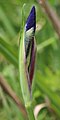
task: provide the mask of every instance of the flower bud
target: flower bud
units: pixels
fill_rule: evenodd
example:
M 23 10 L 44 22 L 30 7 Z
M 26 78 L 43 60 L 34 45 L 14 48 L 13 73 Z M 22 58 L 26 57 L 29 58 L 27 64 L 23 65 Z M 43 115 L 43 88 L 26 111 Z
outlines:
M 35 7 L 33 6 L 29 15 L 27 19 L 23 34 L 22 34 L 20 46 L 19 58 L 19 62 L 20 76 L 20 82 L 23 95 L 23 97 L 26 104 L 31 98 L 31 89 L 32 81 L 34 73 L 35 61 L 36 53 L 36 49 L 35 36 L 36 22 L 36 16 Z

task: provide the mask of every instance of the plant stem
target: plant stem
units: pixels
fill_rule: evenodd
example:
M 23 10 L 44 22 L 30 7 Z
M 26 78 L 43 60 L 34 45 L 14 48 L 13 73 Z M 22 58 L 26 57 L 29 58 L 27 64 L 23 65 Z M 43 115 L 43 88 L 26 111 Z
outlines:
M 30 105 L 26 105 L 26 108 L 28 115 L 29 120 L 35 120 L 33 108 L 32 104 L 28 104 Z
M 24 117 L 28 117 L 27 116 L 26 110 L 24 106 L 20 100 L 15 93 L 11 88 L 7 82 L 6 82 L 5 78 L 1 75 L 0 76 L 0 84 L 3 89 L 13 100 L 16 104 L 18 108 L 19 108 L 22 113 Z
M 55 30 L 57 33 L 60 39 L 60 20 L 54 9 L 51 7 L 48 1 L 49 0 L 45 1 L 47 0 L 37 0 L 39 4 L 43 7 L 47 15 L 55 29 Z

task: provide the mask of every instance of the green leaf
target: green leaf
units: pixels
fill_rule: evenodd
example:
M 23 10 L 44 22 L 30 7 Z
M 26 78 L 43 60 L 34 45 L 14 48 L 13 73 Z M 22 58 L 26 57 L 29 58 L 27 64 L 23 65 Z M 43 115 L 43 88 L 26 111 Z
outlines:
M 37 46 L 37 51 L 39 52 L 46 47 L 54 43 L 56 39 L 57 38 L 52 37 L 47 40 L 43 42 Z
M 30 103 L 30 94 L 28 86 L 28 83 L 26 75 L 25 62 L 24 58 L 25 56 L 24 42 L 24 31 L 23 34 L 20 36 L 22 36 L 21 39 L 20 44 L 19 57 L 19 68 L 20 78 L 20 82 L 23 96 L 25 104 L 26 105 L 29 101 Z
M 0 39 L 0 52 L 13 64 L 17 67 L 18 67 L 18 54 L 13 46 L 10 45 L 1 38 Z

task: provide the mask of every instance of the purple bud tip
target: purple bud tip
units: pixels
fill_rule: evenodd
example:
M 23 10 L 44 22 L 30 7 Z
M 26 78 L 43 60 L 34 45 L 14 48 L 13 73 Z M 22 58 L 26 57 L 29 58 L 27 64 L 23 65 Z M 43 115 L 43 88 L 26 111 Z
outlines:
M 35 6 L 33 6 L 29 15 L 26 22 L 26 31 L 33 27 L 34 28 L 34 32 L 35 32 L 36 26 L 36 17 Z

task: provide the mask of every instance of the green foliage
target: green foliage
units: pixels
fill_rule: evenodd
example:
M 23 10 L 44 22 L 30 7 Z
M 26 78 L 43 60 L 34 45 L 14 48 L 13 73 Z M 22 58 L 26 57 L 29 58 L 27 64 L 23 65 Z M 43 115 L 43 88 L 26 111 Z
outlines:
M 29 3 L 28 0 L 11 0 L 5 1 L 7 0 L 2 1 L 0 0 L 0 74 L 4 75 L 4 76 L 11 87 L 19 97 L 21 100 L 23 104 L 24 102 L 22 96 L 19 80 L 19 70 L 18 66 L 19 42 L 19 37 L 21 33 L 22 23 L 22 16 L 21 14 L 23 5 L 26 3 L 24 13 L 24 22 L 25 22 L 28 16 L 30 10 L 33 5 L 37 6 L 36 7 L 37 15 L 36 13 L 37 19 L 37 27 L 38 25 L 36 32 L 37 51 L 36 62 L 36 67 L 34 79 L 33 94 L 33 99 L 35 100 L 34 107 L 38 104 L 41 104 L 46 101 L 47 104 L 50 103 L 47 107 L 42 109 L 39 113 L 38 116 L 38 120 L 44 120 L 42 119 L 49 120 L 59 120 L 60 118 L 60 42 L 53 27 L 51 23 L 47 18 L 46 14 L 43 13 L 40 7 L 36 1 L 37 0 L 29 0 Z M 24 120 L 24 119 L 21 112 L 19 110 L 13 100 L 7 95 L 6 95 L 2 89 L 1 87 L 0 89 L 0 119 L 3 120 Z M 57 13 L 59 14 L 60 8 L 58 10 L 59 4 L 60 6 L 60 1 L 58 0 L 57 1 L 51 0 L 50 3 L 54 8 L 54 9 L 58 11 Z M 47 98 L 48 100 L 45 99 Z

